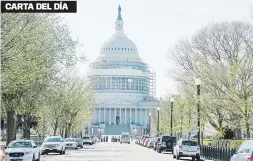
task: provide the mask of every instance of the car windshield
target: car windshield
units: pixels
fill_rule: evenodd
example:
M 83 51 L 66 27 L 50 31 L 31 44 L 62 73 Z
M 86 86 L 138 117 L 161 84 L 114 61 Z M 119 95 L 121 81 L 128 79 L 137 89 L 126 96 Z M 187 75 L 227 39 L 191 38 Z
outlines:
M 247 149 L 250 149 L 250 151 L 253 151 L 253 141 L 249 141 L 247 145 Z
M 46 142 L 61 142 L 63 140 L 60 138 L 49 138 L 44 141 Z
M 193 146 L 197 146 L 197 142 L 195 141 L 182 141 L 182 145 Z
M 176 142 L 176 137 L 167 136 L 163 136 L 162 138 L 162 142 L 173 141 L 175 144 Z
M 72 138 L 67 138 L 66 137 L 65 142 L 76 142 L 76 139 Z
M 91 139 L 88 137 L 83 137 L 83 139 Z
M 131 136 L 127 135 L 122 135 L 123 138 L 129 138 Z
M 11 142 L 8 146 L 8 148 L 32 148 L 32 146 L 31 142 L 27 141 L 14 141 L 16 142 Z

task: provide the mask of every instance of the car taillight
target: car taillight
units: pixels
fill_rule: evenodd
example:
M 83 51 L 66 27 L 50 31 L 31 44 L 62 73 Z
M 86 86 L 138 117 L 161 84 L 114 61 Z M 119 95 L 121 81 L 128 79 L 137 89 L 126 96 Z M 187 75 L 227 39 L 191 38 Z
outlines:
M 182 147 L 180 144 L 179 146 L 180 150 Z
M 197 150 L 200 150 L 200 146 L 199 147 L 198 145 Z
M 251 157 L 253 156 L 249 157 L 247 161 L 253 161 L 253 157 Z

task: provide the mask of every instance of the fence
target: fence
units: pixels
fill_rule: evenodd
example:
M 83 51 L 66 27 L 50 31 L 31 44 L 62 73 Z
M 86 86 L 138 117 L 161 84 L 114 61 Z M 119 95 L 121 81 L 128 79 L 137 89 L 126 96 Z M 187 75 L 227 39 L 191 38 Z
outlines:
M 205 146 L 201 146 L 201 157 L 215 161 L 230 161 L 230 158 L 235 154 L 236 150 L 237 149 L 233 149 L 228 147 L 221 147 Z

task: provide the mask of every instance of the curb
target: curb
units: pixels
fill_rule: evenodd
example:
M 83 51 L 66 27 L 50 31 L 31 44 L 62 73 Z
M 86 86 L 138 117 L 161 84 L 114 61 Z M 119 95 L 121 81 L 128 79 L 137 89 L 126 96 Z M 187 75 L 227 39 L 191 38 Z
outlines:
M 212 160 L 207 160 L 203 158 L 199 159 L 202 161 L 214 161 Z

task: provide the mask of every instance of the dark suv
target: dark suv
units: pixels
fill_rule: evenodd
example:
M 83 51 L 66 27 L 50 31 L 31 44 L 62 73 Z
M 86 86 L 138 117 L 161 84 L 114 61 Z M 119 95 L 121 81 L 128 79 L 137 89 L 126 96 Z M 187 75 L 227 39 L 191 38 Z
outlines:
M 158 153 L 160 153 L 164 151 L 171 152 L 173 153 L 173 149 L 176 144 L 177 140 L 177 138 L 173 136 L 162 136 L 159 142 L 157 142 L 157 147 L 156 149 Z

